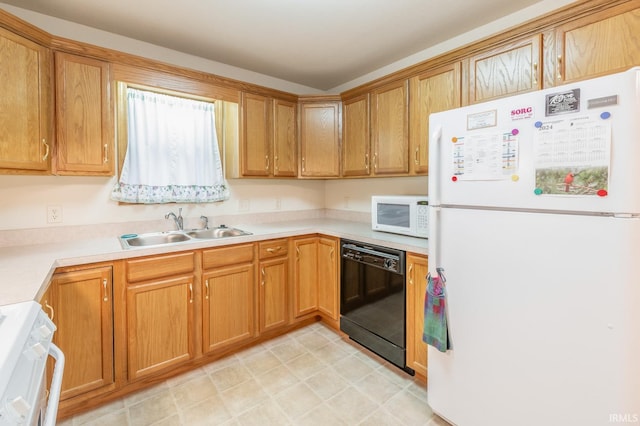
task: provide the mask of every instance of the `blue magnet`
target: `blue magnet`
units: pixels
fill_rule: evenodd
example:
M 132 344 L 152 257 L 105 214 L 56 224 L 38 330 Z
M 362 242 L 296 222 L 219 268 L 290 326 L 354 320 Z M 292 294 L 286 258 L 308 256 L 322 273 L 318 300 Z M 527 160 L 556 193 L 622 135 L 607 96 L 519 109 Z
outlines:
M 611 117 L 611 116 L 610 112 L 606 111 L 600 114 L 600 118 L 604 120 L 605 120 Z
M 534 124 L 536 128 L 540 128 L 541 127 L 543 123 L 540 121 L 536 121 L 538 122 L 534 122 L 536 123 Z

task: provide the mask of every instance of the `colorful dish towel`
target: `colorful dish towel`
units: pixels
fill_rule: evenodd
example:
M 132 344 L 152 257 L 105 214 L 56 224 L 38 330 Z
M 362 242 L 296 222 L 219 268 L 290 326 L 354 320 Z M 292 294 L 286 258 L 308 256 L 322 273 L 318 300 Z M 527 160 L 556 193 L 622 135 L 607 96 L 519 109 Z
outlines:
M 425 295 L 424 312 L 425 318 L 424 318 L 423 341 L 442 352 L 446 352 L 450 347 L 446 309 L 446 291 L 441 277 L 432 277 L 430 273 L 427 276 L 427 287 Z

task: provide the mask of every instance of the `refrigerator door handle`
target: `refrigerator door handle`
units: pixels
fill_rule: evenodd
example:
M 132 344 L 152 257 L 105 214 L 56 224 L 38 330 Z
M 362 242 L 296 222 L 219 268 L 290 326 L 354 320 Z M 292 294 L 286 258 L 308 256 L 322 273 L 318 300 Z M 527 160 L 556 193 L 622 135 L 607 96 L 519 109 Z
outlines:
M 433 187 L 429 187 L 429 199 L 430 205 L 437 206 L 441 206 L 440 193 L 440 171 L 441 165 L 440 152 L 440 148 L 442 136 L 442 126 L 439 125 L 433 133 L 429 142 L 430 155 L 429 156 L 429 174 L 437 178 L 433 180 L 432 179 Z
M 440 245 L 440 216 L 441 208 L 438 206 L 430 206 L 429 227 L 429 256 L 428 269 L 435 277 L 440 267 L 439 261 Z

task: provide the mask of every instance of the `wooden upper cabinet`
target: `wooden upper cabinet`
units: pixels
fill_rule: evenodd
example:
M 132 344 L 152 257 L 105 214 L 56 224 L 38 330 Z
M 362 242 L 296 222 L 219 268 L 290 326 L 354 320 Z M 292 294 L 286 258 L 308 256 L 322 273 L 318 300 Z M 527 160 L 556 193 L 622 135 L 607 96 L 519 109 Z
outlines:
M 455 108 L 461 106 L 461 84 L 460 63 L 455 63 L 450 65 L 426 72 L 416 76 L 410 80 L 410 171 L 412 175 L 426 175 L 428 171 L 428 151 L 430 134 L 429 123 L 429 114 Z
M 49 174 L 51 160 L 53 119 L 52 102 L 52 56 L 49 50 L 31 41 L 18 36 L 0 27 L 0 102 L 0 173 L 16 173 Z
M 555 85 L 591 78 L 607 74 L 623 71 L 633 66 L 640 65 L 640 8 L 637 8 L 637 2 L 630 2 L 620 6 L 568 23 L 557 28 L 555 33 L 556 43 L 556 57 L 546 58 L 550 62 L 555 63 Z
M 300 150 L 301 156 L 300 177 L 340 177 L 340 135 L 341 105 L 339 100 L 332 101 L 320 100 L 316 102 L 304 102 L 300 104 L 301 124 Z
M 269 130 L 270 126 L 270 116 L 269 112 L 271 103 L 271 99 L 264 96 L 248 93 L 242 93 L 241 138 L 240 145 L 241 165 L 241 172 L 242 176 L 270 176 L 270 164 L 272 160 L 271 143 L 271 139 Z
M 409 136 L 408 121 L 408 80 L 401 80 L 376 89 L 371 93 L 371 127 L 373 154 L 373 175 L 388 175 L 407 174 L 409 170 Z
M 296 177 L 298 168 L 297 159 L 297 103 L 250 93 L 242 93 L 242 116 L 240 149 L 241 175 L 245 177 Z
M 369 104 L 369 95 L 365 94 L 354 98 L 343 101 L 343 127 L 342 150 L 342 176 L 370 176 L 370 137 Z
M 499 98 L 534 91 L 542 88 L 541 46 L 542 42 L 542 34 L 537 35 L 469 57 L 468 62 L 468 80 L 467 84 L 469 105 Z
M 102 61 L 64 53 L 55 52 L 56 85 L 56 159 L 54 163 L 54 173 L 61 175 L 114 175 L 115 156 L 112 118 L 113 114 L 110 83 L 109 64 Z
M 297 162 L 297 103 L 277 99 L 273 99 L 273 176 L 280 177 L 293 177 L 297 176 L 298 163 Z

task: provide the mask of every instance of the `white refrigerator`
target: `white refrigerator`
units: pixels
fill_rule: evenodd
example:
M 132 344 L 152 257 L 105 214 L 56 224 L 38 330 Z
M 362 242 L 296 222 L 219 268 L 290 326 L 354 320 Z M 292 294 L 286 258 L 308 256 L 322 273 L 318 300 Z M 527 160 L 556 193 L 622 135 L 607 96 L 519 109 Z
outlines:
M 457 426 L 519 426 L 640 424 L 640 67 L 625 72 L 430 115 L 429 192 L 430 211 L 429 272 L 435 276 L 437 267 L 444 269 L 447 319 L 451 348 L 444 353 L 428 346 L 428 403 L 434 412 Z

